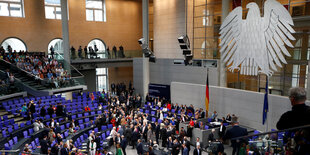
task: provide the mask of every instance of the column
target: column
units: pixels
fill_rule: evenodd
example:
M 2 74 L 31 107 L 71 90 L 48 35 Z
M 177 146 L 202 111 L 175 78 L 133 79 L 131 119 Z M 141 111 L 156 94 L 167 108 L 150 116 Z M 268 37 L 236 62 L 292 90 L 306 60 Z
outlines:
M 143 37 L 148 45 L 149 41 L 149 0 L 142 0 L 142 10 L 143 26 Z
M 220 64 L 220 75 L 219 73 L 220 80 L 219 78 L 220 86 L 223 87 L 227 87 L 227 79 L 226 70 L 227 72 L 226 67 L 226 65 L 221 59 L 219 60 Z M 226 17 L 229 13 L 229 9 L 230 1 L 232 0 L 222 0 L 222 17 L 221 22 L 223 22 Z
M 68 71 L 66 72 L 71 73 L 70 66 L 70 51 L 69 36 L 68 19 L 68 8 L 67 4 L 68 4 L 67 0 L 61 0 L 61 9 L 62 27 L 62 33 L 63 45 L 64 61 L 65 59 L 64 68 Z
M 141 95 L 144 99 L 148 91 L 148 87 L 150 80 L 150 75 L 149 71 L 150 67 L 149 66 L 149 62 L 148 58 L 134 58 L 133 61 L 133 71 L 134 75 L 133 80 L 133 85 L 135 89 L 135 92 Z

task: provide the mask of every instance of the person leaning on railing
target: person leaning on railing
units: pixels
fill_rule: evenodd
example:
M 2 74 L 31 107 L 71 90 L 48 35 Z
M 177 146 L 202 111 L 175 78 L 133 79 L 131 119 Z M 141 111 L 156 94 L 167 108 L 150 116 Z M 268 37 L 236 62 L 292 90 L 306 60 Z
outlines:
M 288 129 L 289 128 L 298 127 L 310 124 L 310 107 L 305 104 L 307 91 L 303 88 L 295 87 L 296 88 L 291 88 L 289 92 L 289 98 L 292 106 L 292 110 L 286 112 L 282 115 L 277 123 L 277 128 L 280 130 Z M 310 149 L 310 128 L 305 128 L 307 129 L 302 129 L 295 131 L 291 131 L 295 133 L 295 135 L 294 139 L 297 145 L 295 151 L 295 153 L 299 154 L 303 154 L 308 153 L 309 155 Z

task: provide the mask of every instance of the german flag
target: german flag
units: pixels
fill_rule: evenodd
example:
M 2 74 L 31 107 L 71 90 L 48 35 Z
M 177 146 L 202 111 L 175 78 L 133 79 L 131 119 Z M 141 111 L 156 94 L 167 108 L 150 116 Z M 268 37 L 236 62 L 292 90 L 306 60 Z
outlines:
M 206 86 L 206 95 L 205 99 L 206 113 L 206 117 L 208 117 L 209 105 L 209 84 L 208 75 L 207 73 Z

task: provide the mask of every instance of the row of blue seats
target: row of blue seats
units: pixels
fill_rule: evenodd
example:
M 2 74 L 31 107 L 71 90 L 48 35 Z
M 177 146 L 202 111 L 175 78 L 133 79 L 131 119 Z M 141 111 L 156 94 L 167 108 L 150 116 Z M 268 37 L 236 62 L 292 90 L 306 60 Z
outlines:
M 62 98 L 61 95 L 56 96 L 54 95 L 50 96 L 46 96 L 36 97 L 28 97 L 17 99 L 10 100 L 8 101 L 2 102 L 2 105 L 7 104 L 7 105 L 19 103 L 23 103 L 27 102 L 27 103 L 31 101 L 31 100 L 36 101 L 48 99 L 51 99 Z

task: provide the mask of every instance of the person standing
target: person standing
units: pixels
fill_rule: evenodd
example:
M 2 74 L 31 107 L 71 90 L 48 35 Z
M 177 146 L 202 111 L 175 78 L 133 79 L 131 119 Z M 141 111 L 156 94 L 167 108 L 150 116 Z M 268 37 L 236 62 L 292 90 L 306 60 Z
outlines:
M 122 135 L 121 138 L 122 138 L 121 143 L 121 148 L 123 152 L 124 155 L 126 155 L 127 139 L 123 136 L 125 135 Z
M 106 50 L 107 53 L 106 53 L 109 60 L 111 58 L 110 51 L 109 52 L 109 48 L 108 46 Z
M 289 91 L 289 99 L 291 103 L 292 107 L 292 110 L 288 111 L 283 114 L 282 115 L 276 125 L 277 129 L 282 130 L 295 127 L 298 127 L 310 124 L 310 107 L 305 104 L 306 99 L 307 99 L 306 95 L 307 93 L 305 89 L 304 88 L 294 87 L 296 88 L 291 88 Z M 297 130 L 291 131 L 295 133 L 295 137 L 294 137 L 296 144 L 295 150 L 297 154 L 305 154 L 310 152 L 310 143 L 309 145 L 310 138 L 309 133 L 310 135 L 310 131 L 309 127 L 304 129 Z
M 183 155 L 189 155 L 189 151 L 185 144 L 182 144 L 183 149 L 182 154 Z
M 222 137 L 223 137 L 226 131 L 226 127 L 223 125 L 223 121 L 222 121 L 220 126 L 219 128 L 219 132 L 218 132 L 220 140 Z
M 60 153 L 60 155 L 69 155 L 69 150 L 66 142 L 63 146 L 63 148 L 61 148 Z
M 78 53 L 79 58 L 82 58 L 82 48 L 83 47 L 79 46 Z
M 117 143 L 116 148 L 116 154 L 114 155 L 123 155 L 122 150 L 119 143 L 118 145 Z M 124 153 L 124 155 L 125 155 L 125 154 Z
M 202 151 L 200 147 L 200 145 L 197 145 L 195 149 L 194 150 L 193 155 L 202 155 Z
M 83 58 L 87 59 L 87 46 L 84 47 L 84 51 L 85 57 Z
M 245 141 L 245 139 L 239 139 L 237 140 L 232 138 L 235 138 L 248 135 L 247 130 L 247 129 L 240 127 L 238 121 L 238 117 L 233 117 L 232 120 L 232 125 L 233 127 L 227 131 L 223 138 L 223 140 L 230 139 L 234 139 L 230 141 L 233 148 L 232 155 L 238 154 L 241 144 L 243 144 Z
M 94 140 L 95 139 L 92 139 L 89 145 L 89 151 L 90 155 L 95 155 L 96 153 L 96 144 Z
M 114 58 L 117 58 L 117 49 L 114 45 L 112 49 L 114 56 Z
M 52 59 L 54 59 L 54 49 L 52 45 L 50 48 L 50 50 Z
M 143 148 L 142 144 L 141 139 L 138 140 L 137 148 L 136 148 L 137 150 L 137 154 L 139 155 L 143 155 Z
M 156 143 L 159 144 L 159 139 L 158 141 L 160 132 L 160 126 L 156 120 L 155 125 L 155 133 L 156 139 Z
M 41 154 L 48 154 L 48 145 L 47 136 L 45 135 L 43 139 L 42 139 L 40 143 L 41 147 L 41 148 L 40 151 L 41 149 Z

